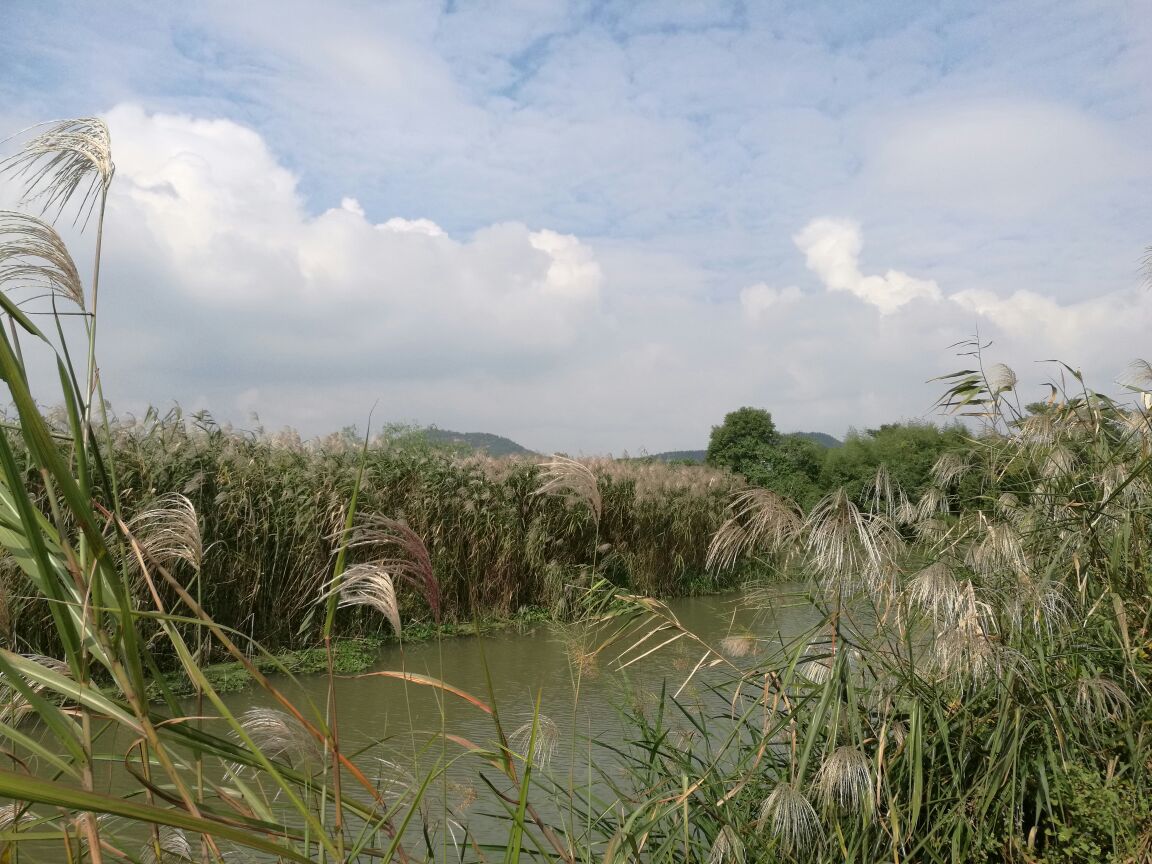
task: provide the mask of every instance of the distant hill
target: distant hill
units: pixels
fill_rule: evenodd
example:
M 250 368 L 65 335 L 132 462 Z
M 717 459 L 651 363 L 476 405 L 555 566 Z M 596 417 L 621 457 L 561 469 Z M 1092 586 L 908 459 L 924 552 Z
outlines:
M 476 432 L 460 432 L 432 427 L 428 427 L 417 432 L 433 445 L 455 447 L 480 451 L 492 456 L 525 455 L 533 455 L 533 452 L 508 438 L 490 433 Z
M 666 462 L 678 461 L 705 462 L 707 450 L 682 450 L 680 451 L 669 451 L 653 454 L 649 458 Z M 795 432 L 784 434 L 790 437 L 796 437 L 806 439 L 824 448 L 834 448 L 842 446 L 842 442 L 834 437 L 823 432 Z
M 786 434 L 795 437 L 803 438 L 825 448 L 836 448 L 842 446 L 842 441 L 830 435 L 820 432 L 795 432 Z
M 700 462 L 704 462 L 707 450 L 683 450 L 681 451 L 669 451 L 656 454 L 652 454 L 649 458 L 666 462 L 679 461 Z

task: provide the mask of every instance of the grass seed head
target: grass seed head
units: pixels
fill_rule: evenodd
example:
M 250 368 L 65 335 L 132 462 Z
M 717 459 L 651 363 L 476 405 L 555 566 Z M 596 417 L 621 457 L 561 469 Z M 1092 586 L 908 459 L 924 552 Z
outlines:
M 768 829 L 786 851 L 795 852 L 809 848 L 823 837 L 823 831 L 818 815 L 810 802 L 794 783 L 783 782 L 777 785 L 761 805 L 758 820 L 759 830 Z
M 826 807 L 846 812 L 865 813 L 871 805 L 873 790 L 871 767 L 867 756 L 855 746 L 840 746 L 828 755 L 822 764 L 817 781 L 818 794 Z
M 63 240 L 51 225 L 36 217 L 12 211 L 0 211 L 0 282 L 6 290 L 16 289 L 64 297 L 83 310 L 85 306 L 84 288 L 76 266 Z
M 1131 708 L 1131 699 L 1121 686 L 1111 679 L 1098 676 L 1081 676 L 1076 682 L 1075 703 L 1081 717 L 1091 725 L 1096 725 L 1108 722 L 1114 722 L 1125 716 Z
M 533 741 L 533 721 L 526 722 L 508 736 L 509 747 L 528 761 L 530 756 L 533 766 L 542 769 L 547 769 L 557 749 L 559 738 L 559 730 L 556 723 L 543 713 L 536 716 L 535 737 Z M 532 753 L 528 753 L 530 743 Z
M 19 152 L 0 163 L 0 172 L 8 172 L 24 181 L 24 201 L 40 201 L 43 213 L 53 209 L 60 213 L 75 193 L 80 191 L 82 195 L 77 217 L 83 214 L 86 220 L 97 200 L 110 186 L 116 168 L 112 160 L 110 136 L 107 126 L 102 119 L 91 117 L 71 120 L 49 122 L 33 128 L 44 130 L 25 144 Z
M 315 739 L 295 718 L 280 710 L 268 708 L 253 708 L 243 713 L 239 718 L 240 726 L 258 749 L 271 759 L 287 756 L 303 760 L 315 759 L 321 755 L 321 748 Z
M 193 853 L 191 845 L 184 832 L 180 829 L 168 826 L 161 826 L 150 840 L 142 846 L 140 856 L 141 864 L 182 864 L 193 861 Z
M 339 586 L 339 608 L 362 606 L 374 609 L 386 618 L 397 636 L 401 635 L 401 621 L 397 597 L 393 580 L 390 574 L 380 566 L 375 564 L 356 564 L 346 569 L 342 575 Z M 330 591 L 335 583 L 330 583 Z
M 588 504 L 597 523 L 601 520 L 603 504 L 597 478 L 591 469 L 582 462 L 560 455 L 555 455 L 548 461 L 541 464 L 541 483 L 536 490 L 537 495 L 557 495 L 579 499 Z
M 718 833 L 710 849 L 708 857 L 708 864 L 744 864 L 746 857 L 745 845 L 734 828 L 726 823 Z
M 203 547 L 197 511 L 191 501 L 183 494 L 173 493 L 159 498 L 129 522 L 129 530 L 140 546 L 146 559 L 167 568 L 177 561 L 185 561 L 198 573 L 203 559 Z

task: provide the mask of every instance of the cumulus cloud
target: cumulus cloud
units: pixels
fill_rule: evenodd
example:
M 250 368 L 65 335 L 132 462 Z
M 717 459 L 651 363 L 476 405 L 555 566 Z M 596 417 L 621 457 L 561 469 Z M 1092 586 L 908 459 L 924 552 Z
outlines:
M 263 135 L 234 122 L 122 105 L 109 113 L 118 172 L 110 201 L 102 308 L 103 369 L 110 398 L 123 411 L 177 399 L 244 424 L 253 410 L 270 429 L 288 423 L 309 435 L 360 422 L 379 399 L 378 417 L 500 432 L 538 449 L 657 451 L 701 446 L 723 414 L 742 403 L 767 406 L 783 429 L 843 430 L 928 413 L 937 393 L 922 380 L 952 368 L 945 347 L 975 332 L 997 339 L 995 359 L 1014 364 L 1028 383 L 1028 360 L 1055 356 L 1080 364 L 1101 387 L 1141 349 L 1152 326 L 1152 292 L 1124 288 L 1068 300 L 1041 290 L 1010 291 L 972 271 L 930 269 L 934 258 L 960 259 L 945 232 L 905 244 L 893 224 L 837 203 L 822 212 L 854 214 L 861 223 L 829 218 L 758 224 L 752 240 L 778 252 L 735 269 L 727 265 L 744 248 L 734 241 L 701 258 L 693 243 L 582 235 L 550 223 L 492 220 L 469 230 L 456 229 L 412 206 L 384 207 L 354 183 L 323 196 L 311 190 Z
M 1135 287 L 1071 303 L 1062 303 L 1034 291 L 1023 290 L 1004 296 L 982 289 L 966 289 L 950 295 L 948 299 L 961 308 L 974 313 L 1004 336 L 1006 343 L 1017 347 L 1030 344 L 1042 349 L 1045 357 L 1058 357 L 1075 363 L 1097 361 L 1105 357 L 1117 360 L 1134 357 L 1147 351 L 1146 338 L 1152 327 L 1152 297 L 1146 289 Z
M 356 198 L 345 197 L 338 206 L 311 217 L 305 210 L 294 176 L 278 163 L 259 135 L 230 121 L 206 121 L 180 115 L 148 114 L 138 107 L 125 104 L 107 115 L 116 144 L 118 171 L 110 206 L 111 222 L 123 228 L 137 249 L 147 244 L 164 250 L 167 287 L 221 310 L 275 310 L 278 316 L 342 322 L 347 350 L 381 342 L 407 354 L 406 361 L 435 354 L 465 357 L 479 365 L 555 355 L 578 343 L 599 317 L 603 276 L 592 249 L 571 235 L 510 222 L 487 226 L 460 240 L 429 219 L 394 217 L 374 224 Z
M 828 290 L 848 292 L 879 309 L 881 314 L 891 314 L 915 299 L 939 300 L 942 294 L 935 281 L 918 279 L 900 271 L 889 270 L 882 276 L 864 276 L 860 269 L 859 258 L 864 244 L 859 227 L 851 222 L 829 219 L 818 219 L 811 222 L 793 238 L 797 247 L 805 254 L 808 268 L 820 278 Z

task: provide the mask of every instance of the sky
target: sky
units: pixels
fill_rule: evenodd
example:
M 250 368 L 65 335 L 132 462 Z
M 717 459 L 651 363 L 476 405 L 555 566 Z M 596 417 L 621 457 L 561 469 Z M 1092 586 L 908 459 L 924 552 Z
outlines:
M 373 420 L 503 434 L 539 452 L 634 454 L 703 447 L 726 413 L 744 405 L 769 409 L 780 429 L 833 433 L 907 419 L 937 419 L 938 376 L 965 366 L 954 345 L 979 334 L 988 360 L 1013 366 L 1026 399 L 1042 396 L 1063 361 L 1109 392 L 1134 358 L 1152 358 L 1152 288 L 1140 266 L 1152 241 L 1152 10 L 1145 1 L 1001 0 L 994 2 L 468 2 L 77 2 L 6 0 L 0 38 L 0 137 L 51 118 L 98 115 L 109 123 L 116 169 L 105 228 L 99 354 L 106 395 L 119 415 L 179 404 L 244 428 L 292 426 L 308 437 Z M 87 267 L 93 231 L 78 236 L 64 220 L 78 261 Z M 0 182 L 0 203 L 16 194 Z

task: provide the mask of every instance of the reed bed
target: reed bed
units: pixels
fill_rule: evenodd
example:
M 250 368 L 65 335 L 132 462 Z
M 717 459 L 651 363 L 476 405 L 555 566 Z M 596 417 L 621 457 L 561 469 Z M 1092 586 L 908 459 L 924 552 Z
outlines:
M 883 469 L 875 476 L 863 505 L 835 491 L 805 514 L 789 501 L 761 490 L 741 492 L 732 501 L 730 518 L 712 540 L 711 562 L 722 567 L 762 550 L 786 556 L 808 576 L 808 598 L 824 612 L 821 622 L 799 640 L 777 644 L 749 664 L 741 645 L 702 646 L 699 670 L 743 659 L 710 712 L 668 700 L 659 714 L 636 713 L 633 745 L 613 748 L 630 765 L 632 782 L 615 787 L 622 803 L 612 821 L 613 836 L 639 858 L 655 861 L 1140 862 L 1152 860 L 1152 664 L 1149 533 L 1152 528 L 1152 432 L 1147 364 L 1137 363 L 1127 399 L 1090 391 L 1073 369 L 1063 368 L 1075 389 L 1056 389 L 1051 402 L 1020 410 L 1012 371 L 1002 366 L 950 376 L 942 407 L 978 416 L 984 425 L 968 452 L 943 456 L 934 470 L 935 485 L 915 505 Z M 641 656 L 686 634 L 661 606 L 640 603 L 617 641 L 627 656 Z M 689 722 L 705 746 L 681 746 L 673 732 Z
M 415 443 L 377 439 L 363 453 L 360 443 L 341 436 L 305 443 L 293 434 L 244 434 L 219 427 L 204 415 L 189 418 L 175 410 L 163 416 L 152 413 L 133 424 L 110 421 L 111 457 L 117 467 L 117 507 L 129 519 L 146 512 L 168 493 L 185 495 L 198 512 L 205 551 L 197 573 L 202 601 L 219 622 L 275 650 L 316 644 L 320 623 L 311 612 L 331 573 L 333 544 L 360 473 L 359 509 L 401 521 L 426 543 L 440 586 L 443 620 L 448 623 L 514 616 L 527 609 L 554 618 L 572 617 L 574 599 L 599 576 L 633 593 L 673 596 L 719 590 L 736 585 L 736 577 L 710 575 L 705 568 L 706 543 L 724 518 L 727 499 L 741 481 L 729 474 L 700 466 L 671 466 L 599 458 L 579 460 L 602 499 L 602 513 L 595 512 L 584 498 L 541 492 L 547 465 L 542 459 L 464 455 Z M 22 590 L 19 575 L 10 568 L 3 584 L 7 620 L 21 618 L 20 638 L 28 648 L 52 653 L 50 614 Z M 390 631 L 377 616 L 349 611 L 338 616 L 337 633 L 343 636 L 381 635 Z M 399 599 L 405 619 L 432 621 L 432 611 L 419 593 L 398 585 Z M 44 513 L 51 507 L 34 472 L 28 471 L 29 487 Z M 111 490 L 96 485 L 93 493 L 111 510 Z M 28 454 L 14 441 L 17 459 L 27 466 Z

